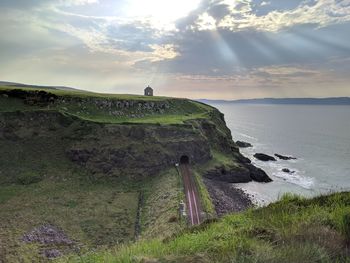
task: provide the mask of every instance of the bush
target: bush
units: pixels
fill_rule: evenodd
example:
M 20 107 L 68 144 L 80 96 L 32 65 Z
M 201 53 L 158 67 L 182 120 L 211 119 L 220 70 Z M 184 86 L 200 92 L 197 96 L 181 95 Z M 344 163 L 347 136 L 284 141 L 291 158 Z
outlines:
M 29 185 L 31 184 L 40 182 L 42 180 L 42 176 L 36 173 L 32 172 L 26 172 L 17 177 L 17 182 L 20 184 L 25 185 Z
M 349 212 L 345 214 L 344 213 L 342 220 L 343 225 L 343 229 L 345 236 L 348 241 L 350 241 L 350 212 Z

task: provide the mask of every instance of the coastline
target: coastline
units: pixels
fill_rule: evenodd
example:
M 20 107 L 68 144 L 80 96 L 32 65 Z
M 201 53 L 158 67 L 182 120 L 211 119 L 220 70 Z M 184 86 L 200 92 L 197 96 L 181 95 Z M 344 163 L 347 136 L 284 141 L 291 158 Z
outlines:
M 203 178 L 203 181 L 206 186 L 213 203 L 216 212 L 219 217 L 223 216 L 229 213 L 234 213 L 241 212 L 247 209 L 255 206 L 255 202 L 252 196 L 240 189 L 234 184 L 211 179 Z

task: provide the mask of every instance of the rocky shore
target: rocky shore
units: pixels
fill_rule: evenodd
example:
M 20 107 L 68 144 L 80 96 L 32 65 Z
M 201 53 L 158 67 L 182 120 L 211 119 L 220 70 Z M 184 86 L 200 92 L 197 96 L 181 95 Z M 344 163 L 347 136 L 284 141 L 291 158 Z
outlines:
M 219 217 L 229 213 L 245 211 L 248 208 L 253 206 L 253 201 L 252 203 L 251 197 L 242 190 L 237 188 L 232 184 L 220 181 L 204 178 L 204 182 L 207 188 L 211 198 L 215 207 L 216 212 Z

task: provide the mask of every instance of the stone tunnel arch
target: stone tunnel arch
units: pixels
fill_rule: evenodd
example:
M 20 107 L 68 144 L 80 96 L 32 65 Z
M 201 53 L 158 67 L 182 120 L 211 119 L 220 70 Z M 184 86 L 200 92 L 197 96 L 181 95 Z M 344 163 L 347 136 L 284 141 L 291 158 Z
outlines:
M 190 159 L 189 158 L 187 155 L 182 155 L 180 158 L 180 164 L 189 164 Z

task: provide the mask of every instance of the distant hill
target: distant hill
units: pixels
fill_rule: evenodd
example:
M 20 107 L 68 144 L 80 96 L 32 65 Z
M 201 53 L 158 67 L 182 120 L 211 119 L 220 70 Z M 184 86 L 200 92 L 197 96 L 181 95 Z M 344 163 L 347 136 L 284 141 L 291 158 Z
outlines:
M 332 97 L 328 98 L 272 98 L 254 99 L 232 100 L 214 100 L 202 99 L 198 100 L 198 101 L 209 104 L 212 103 L 224 103 L 247 104 L 287 104 L 310 105 L 350 105 L 350 97 Z
M 0 81 L 0 86 L 9 86 L 13 87 L 28 88 L 48 89 L 61 90 L 67 90 L 76 91 L 80 91 L 79 89 L 71 88 L 72 87 L 58 86 L 48 86 L 34 85 L 18 83 L 5 81 Z

